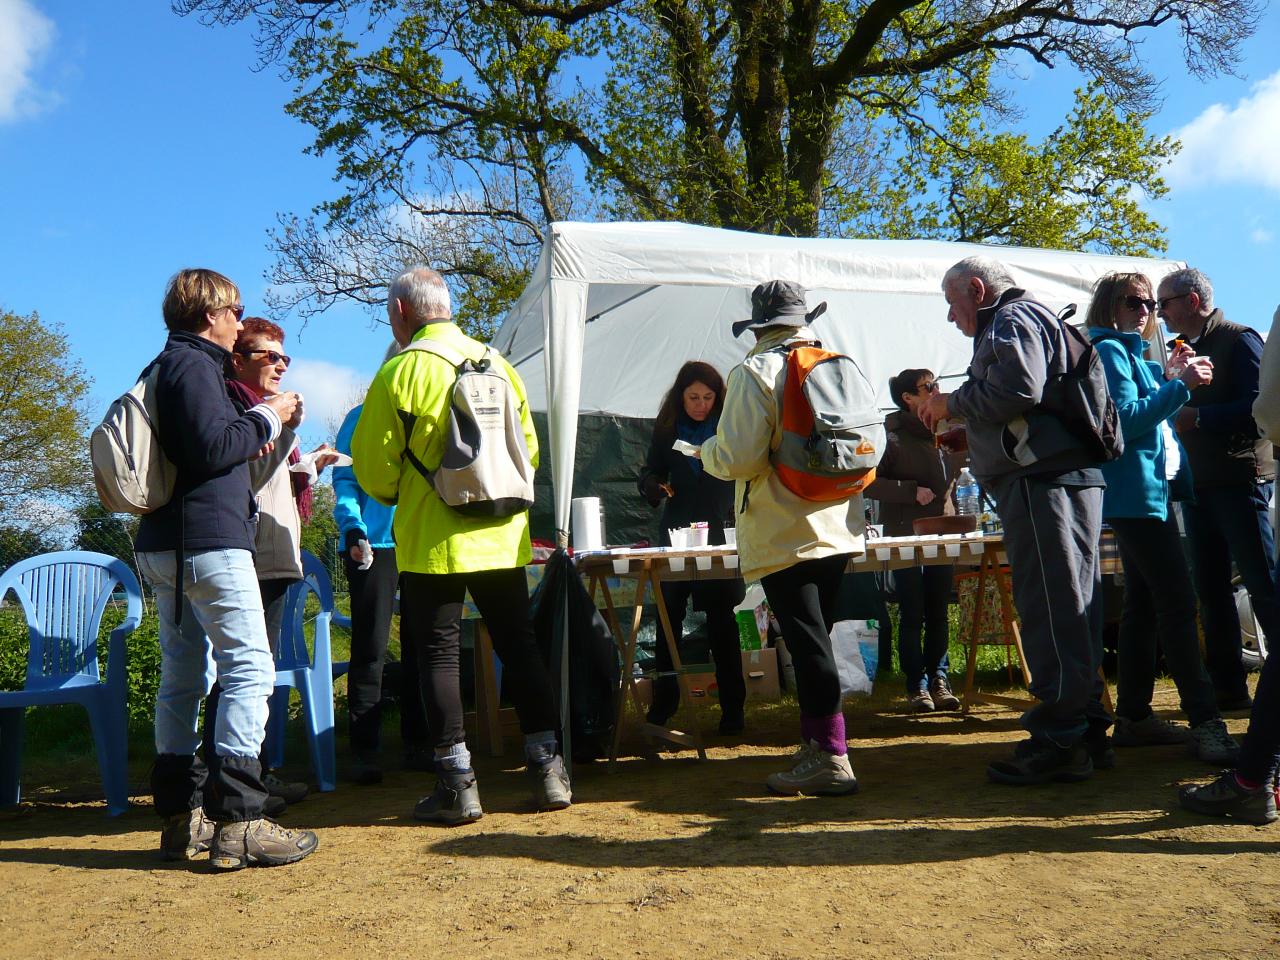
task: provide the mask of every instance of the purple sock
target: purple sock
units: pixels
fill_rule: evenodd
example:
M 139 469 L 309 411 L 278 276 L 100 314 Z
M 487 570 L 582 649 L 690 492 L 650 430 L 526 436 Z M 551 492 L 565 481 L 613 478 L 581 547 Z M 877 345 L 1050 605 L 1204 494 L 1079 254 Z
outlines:
M 825 717 L 817 717 L 801 716 L 801 734 L 805 742 L 814 741 L 818 747 L 831 754 L 842 755 L 847 754 L 847 748 L 844 716 L 842 712 Z

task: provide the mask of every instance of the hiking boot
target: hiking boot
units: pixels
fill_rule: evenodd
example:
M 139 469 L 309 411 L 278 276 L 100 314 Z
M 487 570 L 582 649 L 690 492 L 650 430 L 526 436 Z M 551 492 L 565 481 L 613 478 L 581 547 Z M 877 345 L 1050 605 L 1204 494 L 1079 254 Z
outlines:
M 383 773 L 376 753 L 355 753 L 349 772 L 349 777 L 355 784 L 367 786 L 381 783 L 383 779 Z
M 1185 726 L 1160 718 L 1153 713 L 1139 721 L 1132 721 L 1125 717 L 1117 717 L 1113 738 L 1114 746 L 1123 748 L 1183 744 L 1188 743 L 1191 737 L 1191 731 Z
M 283 815 L 287 812 L 288 805 L 285 800 L 277 796 L 267 795 L 263 802 L 262 812 L 264 817 L 274 820 Z
M 935 703 L 928 690 L 924 689 L 920 689 L 913 693 L 908 695 L 908 704 L 909 712 L 914 713 L 923 713 L 934 712 L 935 708 Z
M 994 782 L 1010 785 L 1030 785 L 1054 782 L 1076 782 L 1088 779 L 1095 772 L 1090 752 L 1082 740 L 1068 747 L 1060 747 L 1050 742 L 1032 738 L 1017 744 L 1010 758 L 993 761 L 987 768 L 988 778 Z
M 210 849 L 210 862 L 213 869 L 230 871 L 250 866 L 277 866 L 295 862 L 313 853 L 318 845 L 318 836 L 312 831 L 288 829 L 267 818 L 244 821 L 231 821 L 219 823 Z
M 415 819 L 452 826 L 477 821 L 483 817 L 474 771 L 442 771 L 438 776 L 433 792 L 416 804 L 413 813 Z
M 1218 717 L 1203 722 L 1191 728 L 1187 744 L 1190 752 L 1201 760 L 1222 767 L 1235 765 L 1239 758 L 1241 748 L 1237 741 L 1231 736 L 1223 720 Z
M 857 793 L 858 785 L 847 755 L 830 754 L 811 741 L 799 749 L 791 758 L 792 765 L 789 770 L 768 775 L 767 786 L 776 793 L 787 795 L 841 795 Z
M 557 754 L 544 764 L 531 764 L 526 767 L 526 775 L 530 782 L 537 810 L 544 811 L 565 809 L 571 805 L 572 796 L 570 779 L 562 757 Z
M 961 709 L 961 702 L 952 691 L 946 678 L 942 677 L 934 677 L 929 686 L 929 692 L 934 708 L 939 711 L 957 711 Z
M 309 786 L 303 782 L 286 782 L 273 773 L 269 772 L 263 776 L 262 781 L 270 796 L 279 798 L 291 805 L 301 802 L 309 793 Z
M 1275 790 L 1271 784 L 1265 784 L 1253 789 L 1247 789 L 1240 784 L 1234 770 L 1227 770 L 1211 783 L 1195 786 L 1184 786 L 1179 793 L 1179 802 L 1185 809 L 1204 814 L 1226 817 L 1257 825 L 1265 825 L 1277 820 L 1277 803 Z
M 199 854 L 208 851 L 215 832 L 215 823 L 206 817 L 202 807 L 198 807 L 188 812 L 177 814 L 167 818 L 161 832 L 160 849 L 163 859 L 170 861 L 192 860 Z

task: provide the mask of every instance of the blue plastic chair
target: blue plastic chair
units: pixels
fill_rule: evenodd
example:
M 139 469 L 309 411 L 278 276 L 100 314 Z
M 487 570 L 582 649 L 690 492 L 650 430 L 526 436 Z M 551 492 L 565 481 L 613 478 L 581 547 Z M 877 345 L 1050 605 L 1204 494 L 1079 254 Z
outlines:
M 119 815 L 128 809 L 126 637 L 138 627 L 142 612 L 142 597 L 136 576 L 122 560 L 98 553 L 69 551 L 42 555 L 19 562 L 0 576 L 0 601 L 11 592 L 18 598 L 26 617 L 31 644 L 24 690 L 0 693 L 0 805 L 15 804 L 20 800 L 20 774 L 25 707 L 77 702 L 89 712 L 109 815 Z M 108 675 L 102 679 L 97 652 L 97 639 L 104 609 L 118 588 L 123 589 L 127 607 L 125 620 L 111 632 L 108 650 Z
M 274 768 L 283 765 L 290 688 L 298 689 L 306 724 L 313 770 L 320 792 L 334 791 L 336 784 L 336 754 L 330 626 L 334 613 L 334 601 L 329 575 L 318 559 L 308 551 L 302 551 L 304 580 L 290 587 L 286 595 L 280 639 L 276 657 L 275 689 L 270 700 L 267 736 L 269 765 Z M 314 594 L 321 608 L 312 621 L 306 620 L 305 611 L 308 596 Z M 306 634 L 308 622 L 313 626 L 313 653 L 308 652 Z

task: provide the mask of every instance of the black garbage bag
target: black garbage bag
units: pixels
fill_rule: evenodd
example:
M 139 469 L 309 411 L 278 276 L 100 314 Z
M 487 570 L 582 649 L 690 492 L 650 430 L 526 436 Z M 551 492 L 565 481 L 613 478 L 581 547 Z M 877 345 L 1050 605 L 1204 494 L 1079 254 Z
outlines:
M 559 548 L 548 561 L 546 572 L 531 601 L 531 619 L 540 649 L 547 661 L 558 699 L 564 752 L 576 762 L 586 762 L 607 757 L 614 732 L 616 698 L 619 694 L 621 666 L 617 646 L 607 623 L 593 603 L 571 557 Z

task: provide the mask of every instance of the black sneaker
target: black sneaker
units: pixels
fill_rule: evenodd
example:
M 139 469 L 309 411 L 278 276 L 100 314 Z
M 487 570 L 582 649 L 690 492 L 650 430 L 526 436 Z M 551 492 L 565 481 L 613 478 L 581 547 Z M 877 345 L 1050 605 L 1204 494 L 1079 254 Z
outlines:
M 1246 690 L 1234 693 L 1228 693 L 1220 691 L 1217 694 L 1217 703 L 1220 713 L 1228 713 L 1243 712 L 1251 710 L 1254 701 Z
M 1076 782 L 1086 780 L 1093 774 L 1094 766 L 1090 754 L 1082 740 L 1068 747 L 1059 747 L 1047 741 L 1033 739 L 1024 740 L 1015 747 L 1011 757 L 994 761 L 987 768 L 988 778 L 994 782 L 1012 785 L 1029 785 L 1056 782 Z
M 1277 820 L 1276 792 L 1272 785 L 1265 784 L 1251 790 L 1240 785 L 1234 770 L 1227 770 L 1212 782 L 1202 785 L 1184 786 L 1179 793 L 1179 802 L 1184 808 L 1199 813 L 1230 818 L 1257 825 L 1266 825 Z
M 483 817 L 474 771 L 440 772 L 433 792 L 415 805 L 413 816 L 418 820 L 452 826 L 477 821 Z
M 745 728 L 745 720 L 743 711 L 722 712 L 718 727 L 719 736 L 732 736 L 742 734 Z
M 1094 770 L 1109 770 L 1115 767 L 1116 761 L 1116 754 L 1111 737 L 1104 732 L 1100 734 L 1094 734 L 1092 732 L 1085 735 L 1083 742 L 1092 762 Z

